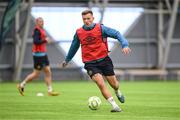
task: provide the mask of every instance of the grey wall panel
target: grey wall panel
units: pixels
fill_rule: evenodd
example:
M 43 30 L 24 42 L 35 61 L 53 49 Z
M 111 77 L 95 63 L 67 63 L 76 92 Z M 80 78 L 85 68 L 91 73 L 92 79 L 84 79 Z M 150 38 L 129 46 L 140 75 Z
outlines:
M 150 38 L 151 37 L 153 38 L 157 36 L 157 15 L 151 14 L 150 15 L 144 14 L 146 15 L 142 15 L 137 24 L 132 29 L 128 34 L 128 35 L 125 36 L 128 38 L 146 38 L 147 36 L 146 37 L 147 33 L 145 32 L 148 32 Z M 146 25 L 146 22 L 150 24 Z M 148 19 L 147 21 L 145 20 Z M 148 28 L 145 28 L 146 27 Z
M 2 48 L 0 52 L 0 58 L 1 56 L 0 63 L 1 64 L 8 64 L 12 65 L 14 62 L 15 58 L 14 57 L 15 53 L 13 44 L 10 43 L 8 44 L 9 43 L 5 44 Z
M 137 68 L 148 67 L 148 66 L 155 67 L 157 64 L 157 51 L 156 44 L 151 44 L 149 45 L 149 49 L 147 49 L 147 45 L 146 43 L 142 43 L 138 44 L 135 43 L 131 44 L 132 53 L 126 56 L 122 54 L 121 49 L 120 47 L 115 48 L 110 54 L 110 56 L 112 59 L 115 66 L 115 67 L 118 66 L 122 68 L 123 67 L 125 66 L 122 64 L 126 64 L 126 66 L 124 67 L 132 68 L 136 66 Z M 133 64 L 135 65 L 132 65 Z
M 175 28 L 173 36 L 173 38 L 180 38 L 180 12 L 177 17 Z
M 180 44 L 173 44 L 171 50 L 170 48 L 169 60 L 168 58 L 168 63 L 180 64 L 180 52 L 179 54 L 180 48 Z
M 56 64 L 57 64 L 63 61 L 64 59 L 64 54 L 62 52 L 64 51 L 60 51 L 55 44 L 49 44 L 47 47 L 49 59 L 51 63 Z M 74 64 L 73 66 L 75 66 Z
M 52 71 L 52 79 L 57 81 L 58 80 L 84 80 L 84 77 L 82 73 L 81 68 L 75 67 L 77 68 L 63 69 L 51 69 Z M 26 76 L 32 72 L 32 69 L 26 68 L 23 69 L 23 74 L 21 76 L 22 81 Z M 40 75 L 36 80 L 44 80 L 44 74 L 42 71 Z
M 81 68 L 75 67 L 77 68 L 63 69 L 52 69 L 52 74 L 53 80 L 84 80 L 84 78 L 83 74 L 81 70 Z
M 173 38 L 180 38 L 180 14 L 177 14 L 177 17 L 175 27 L 174 29 Z M 163 21 L 164 23 L 163 28 L 164 26 L 164 31 L 163 31 L 165 38 L 167 33 L 169 20 L 169 15 L 164 15 L 163 19 L 164 17 L 164 21 Z
M 0 82 L 2 80 L 9 81 L 13 81 L 12 78 L 13 72 L 12 68 L 7 68 L 5 69 L 0 69 Z
M 23 64 L 33 64 L 32 50 L 32 44 L 29 44 L 28 42 L 25 53 L 24 62 Z

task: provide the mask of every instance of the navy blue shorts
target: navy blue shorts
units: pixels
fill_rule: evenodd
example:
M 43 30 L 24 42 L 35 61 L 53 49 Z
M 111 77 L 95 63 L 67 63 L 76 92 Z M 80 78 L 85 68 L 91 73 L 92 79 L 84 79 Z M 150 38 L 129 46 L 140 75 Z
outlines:
M 85 63 L 85 66 L 84 67 L 87 71 L 88 75 L 92 78 L 93 75 L 97 73 L 99 73 L 105 76 L 110 76 L 115 75 L 114 70 L 114 68 L 111 58 L 107 56 L 107 57 L 100 61 L 93 61 L 93 63 Z
M 49 61 L 47 55 L 43 56 L 33 56 L 34 65 L 34 69 L 38 70 L 42 70 L 44 67 L 49 65 Z

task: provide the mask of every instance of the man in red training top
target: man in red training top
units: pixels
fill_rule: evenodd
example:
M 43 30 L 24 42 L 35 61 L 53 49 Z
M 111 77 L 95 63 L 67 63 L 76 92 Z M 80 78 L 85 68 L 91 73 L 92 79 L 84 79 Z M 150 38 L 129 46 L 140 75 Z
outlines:
M 112 105 L 112 109 L 111 112 L 119 112 L 122 110 L 121 109 L 117 104 L 113 98 L 110 92 L 107 88 L 105 84 L 103 76 L 107 79 L 108 82 L 114 90 L 117 97 L 121 103 L 125 103 L 125 99 L 122 93 L 119 88 L 119 83 L 115 77 L 113 64 L 110 57 L 108 55 L 108 49 L 107 38 L 109 37 L 117 39 L 121 44 L 123 54 L 129 54 L 130 50 L 128 42 L 117 30 L 107 27 L 101 24 L 95 23 L 93 23 L 94 18 L 93 16 L 93 12 L 90 10 L 86 10 L 82 12 L 82 18 L 84 25 L 76 31 L 75 35 L 68 53 L 66 57 L 64 63 L 63 61 L 62 65 L 64 68 L 73 57 L 77 51 L 80 45 L 81 45 L 82 57 L 83 63 L 85 64 L 84 68 L 86 69 L 88 74 L 97 85 L 105 99 Z
M 19 84 L 17 86 L 18 89 L 20 94 L 23 96 L 24 96 L 24 88 L 26 84 L 27 83 L 38 77 L 39 77 L 41 71 L 42 69 L 45 74 L 45 81 L 47 85 L 48 89 L 48 95 L 51 96 L 57 96 L 59 93 L 53 91 L 52 86 L 52 82 L 51 71 L 47 54 L 46 44 L 52 41 L 47 37 L 44 29 L 43 28 L 44 22 L 42 18 L 40 17 L 36 19 L 36 25 L 35 27 L 32 35 L 33 39 L 32 54 L 33 54 L 34 68 L 33 72 L 26 77 L 24 81 L 23 81 Z

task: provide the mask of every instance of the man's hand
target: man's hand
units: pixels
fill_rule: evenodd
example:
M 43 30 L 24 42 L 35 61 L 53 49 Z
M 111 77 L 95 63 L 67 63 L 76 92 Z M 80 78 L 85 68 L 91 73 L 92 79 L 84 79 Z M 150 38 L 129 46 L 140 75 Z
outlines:
M 132 51 L 131 50 L 129 47 L 126 47 L 122 49 L 123 54 L 127 55 L 128 54 Z
M 64 68 L 69 64 L 65 61 L 62 62 L 62 67 Z
M 52 43 L 53 41 L 48 37 L 47 37 L 44 39 L 48 42 L 46 43 Z

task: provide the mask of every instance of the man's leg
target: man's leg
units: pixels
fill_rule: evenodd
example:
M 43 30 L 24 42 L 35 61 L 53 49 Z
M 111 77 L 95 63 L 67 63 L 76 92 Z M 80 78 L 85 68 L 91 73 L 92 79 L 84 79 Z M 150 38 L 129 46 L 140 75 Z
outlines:
M 21 95 L 24 96 L 24 88 L 26 84 L 27 83 L 38 77 L 39 77 L 40 72 L 41 71 L 37 70 L 34 69 L 32 73 L 27 76 L 21 83 L 17 85 L 17 87 Z
M 107 88 L 104 81 L 103 76 L 99 73 L 97 73 L 93 75 L 92 78 L 96 83 L 100 90 L 105 99 L 107 99 L 110 104 L 112 105 L 113 109 L 112 108 L 111 112 L 120 112 L 121 110 L 114 100 L 111 94 Z
M 47 66 L 43 68 L 45 75 L 45 81 L 48 88 L 48 95 L 51 96 L 56 96 L 60 93 L 54 92 L 53 93 L 52 84 L 52 78 L 50 66 Z
M 108 82 L 114 90 L 116 95 L 121 103 L 124 103 L 125 102 L 125 98 L 124 97 L 119 89 L 119 84 L 118 80 L 117 80 L 115 75 L 111 75 L 113 76 L 106 76 L 106 78 Z

